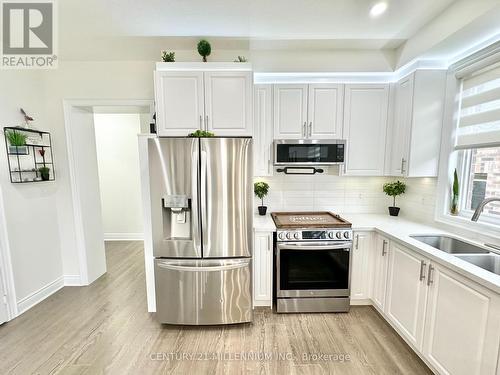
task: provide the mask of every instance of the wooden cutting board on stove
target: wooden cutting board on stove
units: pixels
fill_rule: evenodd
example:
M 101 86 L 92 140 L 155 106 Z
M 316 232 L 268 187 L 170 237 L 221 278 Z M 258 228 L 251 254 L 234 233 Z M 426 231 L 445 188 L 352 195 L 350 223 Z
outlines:
M 330 212 L 322 211 L 318 211 L 316 212 L 272 212 L 271 215 L 277 228 L 282 229 L 291 229 L 312 227 L 317 228 L 328 228 L 332 227 L 339 228 L 351 228 L 351 223 L 337 215 Z

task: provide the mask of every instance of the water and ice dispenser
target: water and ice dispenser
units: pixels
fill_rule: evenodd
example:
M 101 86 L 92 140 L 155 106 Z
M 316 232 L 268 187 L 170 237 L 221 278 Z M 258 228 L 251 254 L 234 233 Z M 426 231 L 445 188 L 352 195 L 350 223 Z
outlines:
M 185 195 L 166 195 L 162 197 L 163 207 L 163 219 L 164 239 L 192 239 L 191 226 L 191 200 Z

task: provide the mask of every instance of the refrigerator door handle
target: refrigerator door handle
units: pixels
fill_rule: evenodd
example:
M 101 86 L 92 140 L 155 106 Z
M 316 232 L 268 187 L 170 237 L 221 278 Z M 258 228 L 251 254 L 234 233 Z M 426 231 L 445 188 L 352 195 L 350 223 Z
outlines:
M 199 202 L 201 222 L 201 226 L 206 228 L 207 222 L 207 213 L 208 209 L 207 204 L 208 204 L 207 199 L 207 152 L 201 149 L 200 154 L 201 169 L 200 178 L 200 202 Z M 203 241 L 205 246 L 209 243 L 206 238 Z M 207 247 L 206 252 L 208 253 L 209 249 Z
M 193 235 L 193 239 L 194 245 L 197 251 L 201 255 L 201 230 L 200 213 L 199 190 L 199 177 L 198 156 L 196 152 L 192 152 L 192 166 L 197 166 L 192 169 L 192 211 L 193 215 L 192 220 Z
M 167 262 L 158 262 L 158 267 L 164 269 L 181 271 L 194 272 L 205 272 L 222 271 L 226 271 L 231 270 L 248 267 L 250 261 L 241 261 L 243 262 L 232 263 L 223 265 L 207 266 L 193 266 L 174 264 L 170 264 Z

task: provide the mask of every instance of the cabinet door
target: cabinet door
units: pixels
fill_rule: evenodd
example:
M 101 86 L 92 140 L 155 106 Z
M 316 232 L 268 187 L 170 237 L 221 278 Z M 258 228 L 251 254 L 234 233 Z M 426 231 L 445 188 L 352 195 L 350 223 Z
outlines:
M 307 137 L 313 139 L 342 139 L 343 89 L 343 85 L 339 84 L 310 84 L 308 88 L 308 122 Z
M 357 85 L 346 85 L 345 90 L 344 129 L 344 137 L 347 141 L 347 154 L 345 168 L 345 175 L 374 176 L 380 176 L 384 174 L 384 169 L 387 123 L 389 90 L 389 86 L 385 84 Z
M 433 262 L 427 310 L 425 335 L 424 356 L 441 374 L 465 375 L 486 374 L 495 374 L 499 345 L 500 320 L 499 297 L 488 290 Z
M 253 72 L 246 72 L 233 71 L 229 72 L 204 72 L 205 100 L 205 118 L 207 130 L 212 131 L 218 136 L 252 136 L 253 129 L 252 124 L 252 118 L 253 76 Z
M 411 129 L 413 105 L 414 74 L 411 74 L 396 83 L 395 88 L 394 118 L 393 129 L 393 137 L 391 141 L 392 146 L 391 153 L 391 159 L 390 174 L 396 176 L 401 175 L 403 176 L 407 174 L 408 165 L 409 141 Z
M 355 232 L 351 259 L 352 264 L 351 273 L 351 292 L 350 290 L 351 300 L 360 300 L 369 298 L 369 274 L 370 276 L 369 258 L 372 242 L 372 235 L 368 232 Z
M 421 351 L 423 337 L 426 300 L 428 289 L 426 283 L 426 271 L 429 261 L 416 253 L 403 247 L 391 242 L 391 249 L 389 257 L 389 264 L 387 290 L 386 314 L 403 336 L 404 336 L 417 348 Z
M 387 279 L 387 272 L 389 256 L 389 240 L 382 236 L 378 235 L 376 237 L 375 252 L 373 258 L 373 283 L 372 298 L 374 305 L 384 312 L 385 302 Z
M 272 123 L 273 110 L 272 105 L 272 85 L 268 84 L 255 85 L 254 96 L 254 142 L 253 146 L 254 160 L 254 176 L 271 176 L 273 172 L 272 163 L 273 130 Z
M 158 136 L 186 136 L 195 130 L 203 128 L 204 105 L 203 94 L 203 72 L 171 72 L 161 71 L 155 73 L 155 90 L 157 129 Z
M 271 306 L 272 302 L 272 277 L 273 273 L 272 264 L 272 256 L 273 236 L 272 232 L 255 232 L 254 237 L 253 275 L 253 284 L 254 306 Z
M 308 85 L 300 85 L 289 84 L 285 85 L 274 85 L 274 139 L 297 139 L 306 138 L 307 126 L 307 95 Z

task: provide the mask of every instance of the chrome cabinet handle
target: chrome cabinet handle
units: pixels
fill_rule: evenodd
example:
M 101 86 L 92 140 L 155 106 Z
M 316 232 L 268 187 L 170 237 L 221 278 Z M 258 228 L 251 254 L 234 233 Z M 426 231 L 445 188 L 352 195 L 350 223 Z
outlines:
M 405 166 L 406 160 L 403 158 L 402 157 L 401 164 L 401 174 L 404 174 L 405 172 Z
M 388 241 L 384 240 L 383 241 L 382 256 L 384 256 L 387 254 L 386 245 L 387 247 L 387 242 Z
M 268 249 L 266 250 L 271 251 L 272 243 L 272 241 L 271 236 L 268 236 Z
M 203 129 L 203 123 L 202 125 L 203 121 L 202 115 L 199 116 L 200 122 L 200 129 Z
M 420 269 L 420 273 L 419 280 L 421 281 L 425 279 L 425 274 L 426 262 L 422 260 L 421 263 Z
M 306 138 L 307 136 L 307 127 L 306 129 L 307 125 L 307 122 L 304 122 L 303 127 L 303 137 Z
M 312 135 L 312 122 L 310 122 L 309 125 L 309 139 Z
M 430 286 L 433 282 L 432 276 L 433 274 L 434 267 L 431 265 L 429 265 L 428 273 L 427 278 L 428 276 L 427 281 L 427 286 Z
M 356 235 L 356 240 L 355 249 L 359 249 L 359 234 Z

